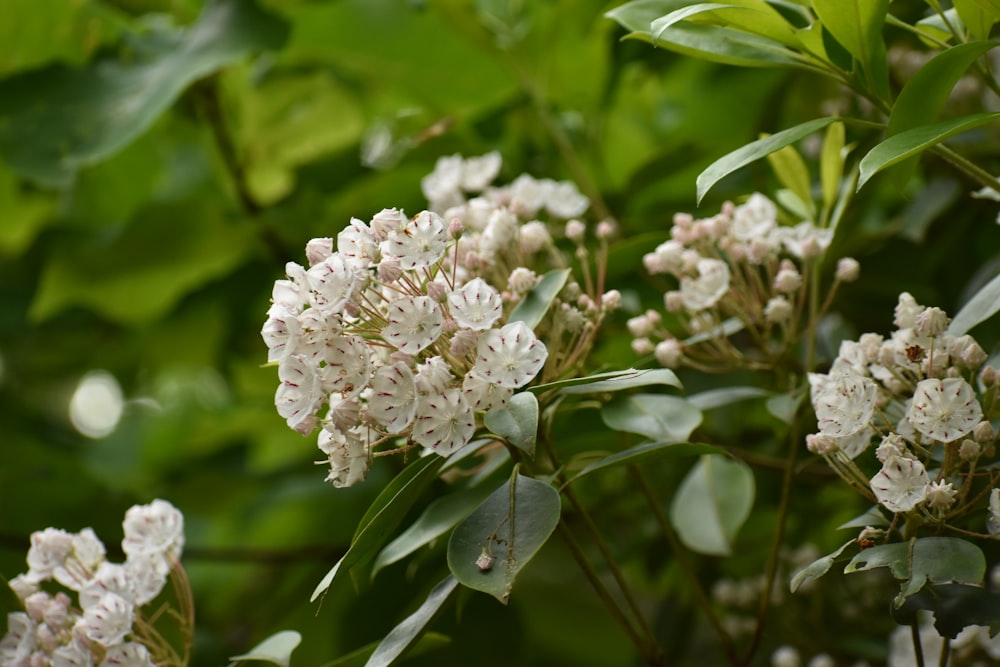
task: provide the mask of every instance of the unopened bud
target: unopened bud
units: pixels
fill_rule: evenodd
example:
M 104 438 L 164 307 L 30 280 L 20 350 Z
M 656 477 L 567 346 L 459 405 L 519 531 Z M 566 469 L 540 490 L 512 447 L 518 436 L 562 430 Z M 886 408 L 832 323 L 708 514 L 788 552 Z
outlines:
M 961 459 L 966 462 L 974 460 L 981 454 L 981 448 L 979 444 L 973 440 L 967 438 L 962 441 L 958 452 Z
M 835 279 L 844 282 L 854 282 L 859 276 L 860 266 L 857 260 L 849 257 L 845 257 L 838 260 L 835 275 Z
M 917 316 L 915 326 L 915 334 L 922 336 L 934 337 L 942 333 L 946 330 L 949 320 L 945 312 L 941 309 L 937 307 L 927 307 Z
M 973 430 L 973 438 L 979 443 L 987 443 L 993 441 L 996 436 L 995 430 L 990 421 L 981 421 Z
M 586 231 L 586 226 L 583 222 L 574 219 L 567 222 L 565 226 L 565 235 L 567 239 L 577 244 L 583 243 Z
M 602 308 L 605 312 L 609 312 L 620 309 L 622 302 L 622 297 L 620 291 L 613 289 L 606 292 L 602 295 L 600 300 Z
M 596 228 L 596 235 L 598 239 L 606 241 L 612 239 L 615 235 L 617 231 L 617 226 L 612 220 L 606 220 L 599 223 Z
M 672 338 L 660 342 L 656 345 L 654 353 L 658 363 L 665 368 L 676 368 L 680 363 L 682 356 L 682 344 L 677 340 Z
M 652 354 L 655 350 L 655 346 L 648 338 L 642 337 L 633 339 L 631 343 L 631 347 L 634 353 L 641 355 Z

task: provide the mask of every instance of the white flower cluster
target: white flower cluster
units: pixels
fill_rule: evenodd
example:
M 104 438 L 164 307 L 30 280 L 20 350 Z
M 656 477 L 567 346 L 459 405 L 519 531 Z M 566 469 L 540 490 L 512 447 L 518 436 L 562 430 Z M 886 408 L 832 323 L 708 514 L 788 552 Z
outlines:
M 967 473 L 980 457 L 993 451 L 996 435 L 976 388 L 995 389 L 996 370 L 984 364 L 988 356 L 970 335 L 955 336 L 947 333 L 948 318 L 940 308 L 920 306 L 909 293 L 902 293 L 895 310 L 896 329 L 888 340 L 875 333 L 864 334 L 858 341 L 844 341 L 828 374 L 809 374 L 812 404 L 816 413 L 819 433 L 806 437 L 809 450 L 822 455 L 845 479 L 869 487 L 876 501 L 892 512 L 907 512 L 919 507 L 930 517 L 944 518 L 966 494 Z M 875 454 L 882 467 L 869 481 L 852 461 L 869 449 L 875 437 L 881 438 Z
M 504 406 L 515 390 L 531 382 L 544 366 L 550 352 L 530 327 L 520 321 L 506 322 L 505 308 L 518 302 L 538 283 L 531 258 L 562 262 L 545 222 L 519 217 L 539 212 L 516 187 L 493 188 L 468 201 L 463 193 L 485 188 L 499 167 L 499 157 L 491 154 L 474 159 L 444 158 L 423 184 L 433 202 L 455 204 L 442 215 L 427 209 L 410 218 L 398 209 L 384 209 L 367 222 L 355 219 L 334 238 L 313 239 L 306 247 L 309 268 L 291 262 L 286 266 L 287 279 L 276 281 L 262 336 L 269 350 L 268 361 L 277 362 L 280 384 L 274 397 L 277 410 L 291 428 L 305 435 L 320 428 L 319 445 L 331 466 L 327 479 L 337 487 L 349 486 L 365 478 L 374 446 L 401 437 L 445 457 L 469 442 L 477 429 L 477 413 Z M 601 312 L 591 300 L 583 310 L 562 302 L 563 327 L 582 329 Z M 587 208 L 585 198 L 573 211 Z
M 692 347 L 696 342 L 723 339 L 733 331 L 725 322 L 730 318 L 766 349 L 760 350 L 765 357 L 786 348 L 792 340 L 787 327 L 799 319 L 806 282 L 802 265 L 822 255 L 831 242 L 831 230 L 818 228 L 808 221 L 794 226 L 779 225 L 776 205 L 764 195 L 755 192 L 743 205 L 725 204 L 719 214 L 705 219 L 695 219 L 687 214 L 675 214 L 670 239 L 643 257 L 643 262 L 650 275 L 669 274 L 678 281 L 678 289 L 665 292 L 664 299 L 666 311 L 675 317 L 695 340 L 684 343 L 676 339 L 664 325 L 660 311 L 652 310 L 629 320 L 628 327 L 634 338 L 632 348 L 638 354 L 653 353 L 661 365 L 674 368 L 686 362 L 710 371 L 713 364 L 723 365 L 743 356 L 736 353 L 729 355 L 717 344 L 706 346 L 704 359 Z M 857 278 L 858 264 L 852 259 L 843 259 L 837 267 L 837 281 L 851 281 Z M 776 330 L 785 334 L 786 339 L 772 346 L 772 333 Z
M 133 631 L 139 608 L 156 598 L 164 587 L 168 574 L 180 555 L 184 542 L 182 514 L 167 501 L 157 500 L 148 505 L 132 506 L 125 515 L 122 547 L 127 560 L 120 564 L 107 561 L 105 546 L 89 527 L 76 534 L 53 528 L 33 533 L 27 557 L 28 571 L 10 580 L 10 586 L 24 605 L 25 611 L 8 614 L 8 632 L 0 641 L 0 666 L 118 666 L 153 667 L 153 659 L 146 645 L 134 640 Z M 76 594 L 77 603 L 64 591 L 51 593 L 42 586 L 51 580 Z

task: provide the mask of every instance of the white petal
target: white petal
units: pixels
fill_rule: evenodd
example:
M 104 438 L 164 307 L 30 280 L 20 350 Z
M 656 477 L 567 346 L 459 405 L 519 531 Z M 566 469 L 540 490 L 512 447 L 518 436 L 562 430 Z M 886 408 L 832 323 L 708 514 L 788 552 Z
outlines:
M 444 325 L 444 318 L 438 305 L 430 297 L 420 296 L 418 297 L 406 297 L 398 299 L 389 304 L 387 315 L 388 325 L 382 329 L 382 337 L 389 343 L 406 354 L 415 355 L 435 342 L 442 332 Z
M 728 292 L 730 283 L 730 271 L 725 262 L 716 259 L 704 258 L 697 261 L 698 278 L 687 276 L 681 279 L 681 296 L 685 307 L 691 311 L 699 311 L 713 307 Z
M 417 397 L 414 376 L 407 364 L 399 361 L 378 369 L 371 383 L 372 394 L 368 401 L 367 410 L 368 414 L 385 427 L 390 434 L 400 433 L 408 427 L 414 418 Z
M 949 442 L 966 435 L 971 432 L 982 419 L 983 413 L 973 388 L 963 378 L 931 379 L 920 381 L 914 392 L 913 400 L 906 417 L 916 430 L 928 437 L 941 442 Z
M 489 329 L 502 315 L 502 301 L 498 291 L 480 278 L 475 278 L 447 296 L 448 302 L 452 316 L 458 325 L 467 329 L 478 330 Z
M 444 220 L 436 213 L 429 211 L 423 211 L 414 218 L 403 230 L 391 233 L 381 245 L 382 255 L 397 259 L 403 269 L 410 270 L 428 267 L 436 263 L 444 254 L 449 238 Z
M 355 335 L 336 335 L 329 338 L 326 346 L 325 365 L 320 372 L 324 391 L 328 393 L 340 393 L 346 397 L 357 395 L 367 385 L 370 378 L 370 356 L 368 347 L 363 338 Z
M 309 292 L 310 305 L 327 313 L 340 313 L 357 286 L 357 274 L 340 253 L 335 253 L 322 262 L 310 268 L 307 273 L 310 292 Z
M 843 437 L 852 435 L 863 429 L 871 420 L 877 397 L 877 385 L 869 378 L 848 374 L 827 377 L 821 390 L 817 392 L 813 400 L 820 432 L 834 437 Z
M 537 339 L 533 331 L 522 322 L 513 322 L 500 329 L 492 329 L 481 334 L 477 346 L 477 359 L 473 370 L 478 375 L 504 388 L 518 388 L 530 382 L 542 368 L 547 358 L 547 350 L 544 344 Z
M 443 393 L 422 397 L 418 402 L 417 412 L 412 435 L 413 440 L 443 456 L 447 456 L 468 443 L 475 431 L 475 419 L 473 411 L 466 402 L 461 391 L 457 389 L 451 389 Z
M 895 512 L 906 512 L 925 500 L 927 495 L 930 479 L 922 463 L 916 459 L 897 456 L 892 456 L 886 460 L 882 468 L 870 481 L 871 488 L 879 502 L 889 510 Z

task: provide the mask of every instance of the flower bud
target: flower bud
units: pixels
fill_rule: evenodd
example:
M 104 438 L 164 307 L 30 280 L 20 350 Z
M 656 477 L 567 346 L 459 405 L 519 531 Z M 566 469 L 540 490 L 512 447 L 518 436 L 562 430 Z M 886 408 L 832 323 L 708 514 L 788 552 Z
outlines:
M 859 277 L 860 266 L 856 259 L 845 257 L 838 260 L 835 275 L 835 279 L 842 282 L 854 282 Z
M 810 434 L 806 436 L 806 445 L 808 450 L 813 453 L 819 455 L 826 455 L 836 451 L 838 446 L 832 437 L 821 434 Z
M 988 443 L 995 439 L 996 435 L 995 430 L 990 421 L 982 421 L 974 428 L 972 434 L 977 443 Z
M 312 239 L 307 243 L 305 251 L 306 256 L 309 266 L 311 267 L 324 261 L 332 255 L 333 251 L 333 239 L 329 237 L 324 238 L 316 238 Z
M 684 303 L 681 292 L 675 290 L 665 293 L 664 300 L 665 307 L 667 311 L 672 313 L 682 311 Z
M 683 351 L 681 343 L 677 339 L 670 338 L 658 343 L 655 348 L 655 356 L 659 364 L 666 368 L 676 368 L 680 363 L 682 357 Z
M 997 370 L 991 365 L 986 365 L 981 372 L 981 379 L 984 385 L 988 388 L 994 386 L 997 380 Z
M 574 219 L 567 222 L 565 226 L 565 235 L 567 239 L 577 244 L 583 243 L 586 231 L 586 227 L 583 222 Z
M 629 331 L 633 337 L 642 337 L 649 336 L 655 328 L 653 322 L 645 315 L 640 315 L 627 320 L 626 324 Z
M 611 240 L 615 235 L 617 231 L 617 228 L 615 224 L 611 219 L 599 222 L 596 228 L 596 235 L 598 239 L 605 241 Z
M 979 444 L 973 440 L 967 438 L 962 441 L 958 451 L 960 459 L 966 462 L 974 460 L 981 454 L 981 448 Z
M 791 293 L 797 291 L 802 285 L 802 277 L 800 273 L 793 268 L 781 268 L 775 277 L 773 286 L 777 292 L 785 294 Z
M 963 363 L 969 368 L 974 370 L 979 368 L 987 360 L 988 356 L 980 345 L 973 339 L 961 352 L 960 357 Z
M 633 339 L 631 343 L 631 347 L 634 353 L 638 355 L 646 355 L 654 352 L 656 346 L 647 338 L 643 337 Z
M 770 299 L 764 309 L 764 314 L 767 321 L 773 324 L 783 324 L 791 319 L 793 312 L 793 308 L 790 302 L 784 297 L 779 296 Z
M 932 337 L 937 336 L 945 331 L 948 325 L 949 319 L 943 310 L 937 307 L 927 307 L 917 316 L 914 328 L 916 334 L 920 336 L 925 336 Z
M 615 289 L 613 289 L 606 292 L 601 296 L 600 302 L 604 312 L 609 312 L 620 309 L 622 303 L 622 297 L 620 291 Z

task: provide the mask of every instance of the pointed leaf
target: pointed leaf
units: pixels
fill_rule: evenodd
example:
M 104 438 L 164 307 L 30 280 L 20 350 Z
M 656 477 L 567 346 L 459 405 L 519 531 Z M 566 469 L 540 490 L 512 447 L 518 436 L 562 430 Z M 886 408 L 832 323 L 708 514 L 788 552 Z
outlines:
M 990 7 L 988 3 L 981 0 L 953 0 L 954 9 L 967 29 L 972 40 L 983 40 L 988 38 L 991 28 L 1000 18 L 1000 8 Z
M 878 506 L 873 506 L 864 513 L 838 526 L 837 529 L 840 530 L 851 528 L 864 528 L 868 526 L 878 528 L 886 528 L 890 526 L 890 522 L 884 515 Z
M 547 540 L 557 525 L 560 517 L 560 495 L 550 484 L 517 474 L 514 479 L 505 483 L 485 500 L 474 512 L 454 529 L 448 547 L 448 564 L 453 574 L 463 585 L 492 595 L 506 605 L 517 575 Z
M 687 400 L 699 410 L 704 411 L 728 405 L 733 403 L 771 395 L 768 391 L 757 387 L 735 386 L 711 390 L 688 396 Z
M 650 31 L 654 41 L 658 39 L 665 30 L 678 23 L 698 14 L 720 9 L 736 7 L 736 5 L 729 4 L 707 3 L 697 3 L 673 11 L 652 21 L 650 25 Z
M 722 64 L 747 67 L 805 67 L 804 63 L 796 53 L 776 41 L 740 30 L 703 24 L 681 23 L 665 29 L 655 38 L 649 29 L 634 33 L 628 36 L 651 42 L 655 46 L 663 47 L 684 55 Z
M 687 400 L 677 397 L 658 394 L 636 394 L 617 397 L 602 408 L 601 416 L 605 424 L 614 430 L 640 434 L 652 440 L 681 442 L 688 440 L 692 432 L 702 421 L 701 411 Z
M 845 131 L 844 124 L 836 121 L 827 128 L 821 156 L 821 180 L 824 204 L 830 209 L 834 206 L 839 188 L 843 175 L 845 139 Z
M 630 368 L 624 370 L 604 372 L 582 377 L 566 379 L 529 387 L 528 390 L 537 393 L 580 385 L 585 385 L 594 383 L 609 379 L 633 377 L 645 372 L 634 368 Z
M 528 327 L 533 329 L 539 324 L 566 283 L 571 273 L 570 269 L 556 269 L 546 273 L 533 288 L 512 311 L 507 322 L 523 321 Z
M 624 465 L 635 465 L 646 460 L 662 456 L 683 456 L 713 454 L 725 454 L 724 450 L 713 445 L 698 443 L 667 441 L 646 443 L 607 456 L 587 466 L 565 483 L 570 484 L 584 477 L 599 471 Z
M 438 615 L 444 605 L 450 598 L 458 586 L 458 581 L 450 575 L 435 586 L 421 606 L 409 616 L 391 630 L 380 643 L 366 664 L 366 667 L 387 667 L 392 664 L 422 637 L 427 627 Z
M 520 392 L 513 395 L 505 407 L 491 410 L 486 413 L 484 419 L 485 425 L 495 434 L 500 436 L 532 457 L 534 454 L 538 427 L 539 409 L 537 398 L 530 392 Z
M 765 404 L 766 408 L 771 415 L 788 424 L 792 424 L 805 395 L 804 391 L 795 391 L 770 397 Z
M 792 146 L 787 146 L 768 155 L 767 159 L 780 183 L 796 196 L 806 215 L 802 216 L 811 220 L 815 220 L 815 213 L 811 189 L 811 180 L 808 168 L 800 153 Z
M 696 553 L 722 556 L 730 554 L 736 535 L 749 515 L 755 497 L 755 485 L 752 470 L 741 461 L 718 455 L 705 455 L 689 472 L 673 499 L 670 510 L 670 519 L 682 542 Z
M 276 633 L 256 646 L 247 653 L 237 656 L 231 657 L 230 660 L 237 661 L 245 661 L 249 660 L 270 662 L 284 667 L 288 667 L 291 659 L 291 654 L 301 641 L 301 634 L 295 631 L 286 630 Z
M 946 332 L 955 336 L 961 336 L 980 323 L 988 319 L 1000 311 L 1000 275 L 997 275 L 979 290 L 961 309 L 952 320 Z
M 818 559 L 809 565 L 801 569 L 795 573 L 790 581 L 790 589 L 793 594 L 805 583 L 816 580 L 826 574 L 832 566 L 838 559 L 846 548 L 857 542 L 853 538 L 833 552 Z
M 381 642 L 375 641 L 329 662 L 325 662 L 319 667 L 364 667 L 367 661 L 374 653 Z M 408 656 L 413 657 L 423 653 L 441 648 L 449 644 L 451 640 L 448 636 L 433 632 L 426 632 L 417 640 L 416 645 L 409 649 Z
M 861 65 L 862 70 L 866 73 L 869 83 L 881 97 L 887 98 L 889 93 L 888 80 L 888 69 L 885 46 L 882 31 L 890 0 L 812 0 L 812 6 L 823 25 L 833 36 Z
M 811 120 L 750 143 L 720 158 L 707 167 L 697 178 L 697 201 L 700 203 L 706 193 L 721 179 L 748 164 L 783 148 L 835 122 L 836 118 L 828 117 Z
M 857 187 L 859 189 L 876 173 L 920 153 L 950 137 L 986 124 L 1000 118 L 1000 112 L 983 113 L 946 120 L 910 129 L 890 137 L 878 144 L 860 161 L 860 175 Z
M 668 369 L 647 369 L 633 372 L 629 374 L 585 384 L 575 384 L 561 389 L 561 394 L 574 394 L 608 392 L 613 392 L 653 385 L 664 385 L 682 388 L 681 383 L 674 372 Z

